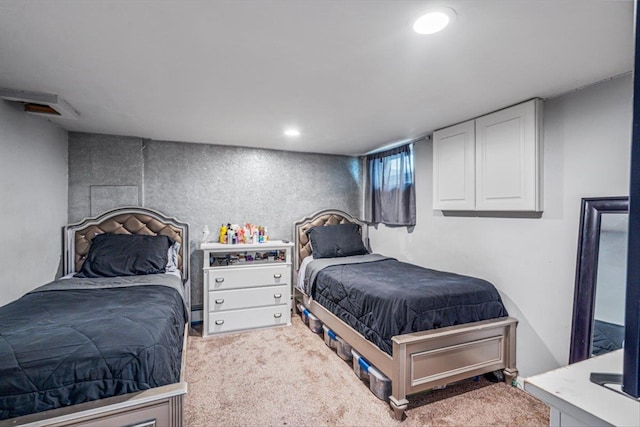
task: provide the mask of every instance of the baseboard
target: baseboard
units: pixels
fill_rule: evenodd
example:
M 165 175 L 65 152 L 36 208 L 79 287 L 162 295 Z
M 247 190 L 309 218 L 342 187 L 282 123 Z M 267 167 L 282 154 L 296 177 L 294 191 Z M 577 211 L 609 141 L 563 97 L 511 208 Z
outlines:
M 524 390 L 524 378 L 520 376 L 517 376 L 511 384 L 521 390 Z

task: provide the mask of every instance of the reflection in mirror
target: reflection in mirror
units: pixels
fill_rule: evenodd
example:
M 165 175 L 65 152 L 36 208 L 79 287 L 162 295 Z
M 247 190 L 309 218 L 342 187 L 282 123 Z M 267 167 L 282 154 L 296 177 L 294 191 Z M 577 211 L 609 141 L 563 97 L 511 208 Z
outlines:
M 607 197 L 603 198 L 582 198 L 574 297 L 573 319 L 571 335 L 569 363 L 573 363 L 589 358 L 596 352 L 609 351 L 620 346 L 621 342 L 615 332 L 606 335 L 604 329 L 621 330 L 619 326 L 623 324 L 625 294 L 626 260 L 626 238 L 621 235 L 626 231 L 628 219 L 628 197 Z
M 602 213 L 601 218 L 597 273 L 595 289 L 595 305 L 591 355 L 598 355 L 622 348 L 624 337 L 624 314 L 626 283 L 626 271 L 628 228 L 628 213 Z

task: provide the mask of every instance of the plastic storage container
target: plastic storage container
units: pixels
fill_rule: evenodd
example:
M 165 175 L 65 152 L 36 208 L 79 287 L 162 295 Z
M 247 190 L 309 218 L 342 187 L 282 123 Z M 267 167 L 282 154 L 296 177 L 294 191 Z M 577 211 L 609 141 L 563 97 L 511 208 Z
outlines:
M 352 347 L 342 338 L 338 336 L 336 336 L 337 339 L 337 343 L 336 350 L 339 357 L 346 361 L 348 361 L 352 360 Z
M 369 387 L 371 392 L 379 399 L 384 401 L 388 401 L 391 393 L 391 380 L 373 366 L 369 366 Z
M 352 349 L 351 354 L 352 352 L 352 363 L 354 372 L 357 377 L 362 380 L 368 379 L 368 371 L 369 365 L 367 361 L 359 355 L 356 351 Z
M 322 333 L 323 331 L 323 325 L 321 321 L 314 315 L 305 308 L 305 312 L 308 318 L 308 325 L 310 330 L 315 333 Z
M 355 351 L 356 350 L 351 349 L 353 368 L 354 372 L 359 379 L 363 380 L 368 378 L 370 391 L 378 398 L 384 401 L 388 401 L 391 393 L 391 380 L 378 370 Z
M 308 311 L 303 305 L 304 304 L 299 303 L 297 306 L 298 310 L 300 314 L 301 319 L 305 325 L 308 325 L 309 324 Z
M 325 325 L 323 325 L 324 339 L 325 343 L 329 348 L 336 349 L 338 345 L 338 338 L 336 334 L 330 329 Z

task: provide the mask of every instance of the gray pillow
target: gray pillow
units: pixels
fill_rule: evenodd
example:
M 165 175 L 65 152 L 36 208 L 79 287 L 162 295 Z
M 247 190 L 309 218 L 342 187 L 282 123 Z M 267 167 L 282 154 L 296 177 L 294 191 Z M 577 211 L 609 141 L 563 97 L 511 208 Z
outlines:
M 313 258 L 326 258 L 341 257 L 367 254 L 368 252 L 363 243 L 360 231 L 360 226 L 356 224 L 340 224 L 336 225 L 320 226 L 313 227 L 306 231 L 311 243 Z
M 170 237 L 162 235 L 155 236 L 147 235 L 134 235 L 105 233 L 94 237 L 88 254 L 80 270 L 74 277 L 106 277 L 125 276 L 164 273 L 167 265 L 169 248 L 174 242 Z

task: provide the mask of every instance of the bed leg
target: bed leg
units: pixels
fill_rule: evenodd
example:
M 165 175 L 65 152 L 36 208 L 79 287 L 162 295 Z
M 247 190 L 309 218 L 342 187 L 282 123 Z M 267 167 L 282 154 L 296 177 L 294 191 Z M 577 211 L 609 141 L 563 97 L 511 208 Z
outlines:
M 504 380 L 507 385 L 515 385 L 515 382 L 518 375 L 518 370 L 516 369 L 505 368 L 503 371 L 504 376 Z
M 390 405 L 394 412 L 394 416 L 396 420 L 401 421 L 403 420 L 404 414 L 408 406 L 408 400 L 406 399 L 397 400 L 392 396 L 390 396 L 389 401 Z

